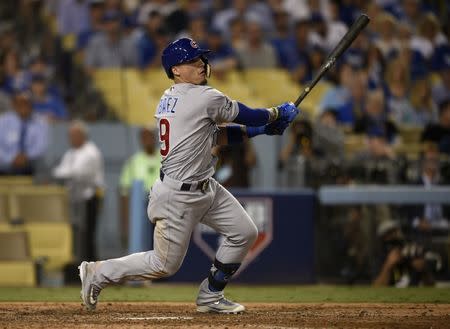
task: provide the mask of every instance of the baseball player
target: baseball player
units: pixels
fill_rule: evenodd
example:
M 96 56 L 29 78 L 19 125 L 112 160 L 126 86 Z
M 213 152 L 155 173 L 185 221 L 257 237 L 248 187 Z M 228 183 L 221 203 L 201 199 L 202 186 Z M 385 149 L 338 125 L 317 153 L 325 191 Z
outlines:
M 100 291 L 111 283 L 119 283 L 126 279 L 141 280 L 162 278 L 172 275 L 179 269 L 186 254 L 192 231 L 198 223 L 206 224 L 225 237 L 217 252 L 215 259 L 207 277 L 201 283 L 196 303 L 198 312 L 239 313 L 245 310 L 244 306 L 225 298 L 223 291 L 229 280 L 238 269 L 245 256 L 257 237 L 257 228 L 238 201 L 212 177 L 216 159 L 211 153 L 212 147 L 218 144 L 237 143 L 260 134 L 281 135 L 299 112 L 293 103 L 285 103 L 277 107 L 266 109 L 252 109 L 226 96 L 217 90 L 206 85 L 211 70 L 206 55 L 209 50 L 199 48 L 196 42 L 188 38 L 182 38 L 169 44 L 162 53 L 162 64 L 167 76 L 175 82 L 162 96 L 155 115 L 159 130 L 161 161 L 160 177 L 155 182 L 149 195 L 148 214 L 150 221 L 155 224 L 154 237 L 154 250 L 132 254 L 121 258 L 92 262 L 82 262 L 79 269 L 82 286 L 81 297 L 86 307 L 91 310 L 95 309 Z M 224 125 L 232 122 L 237 124 Z

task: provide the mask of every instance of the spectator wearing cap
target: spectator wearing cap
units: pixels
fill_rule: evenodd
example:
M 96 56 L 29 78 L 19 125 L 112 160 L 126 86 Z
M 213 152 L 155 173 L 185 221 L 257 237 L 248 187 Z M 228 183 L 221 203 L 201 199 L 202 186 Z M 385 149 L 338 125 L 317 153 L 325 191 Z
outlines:
M 5 175 L 32 175 L 39 160 L 44 154 L 48 145 L 48 126 L 45 120 L 39 115 L 33 112 L 31 101 L 31 94 L 27 91 L 17 91 L 13 97 L 13 105 L 14 109 L 5 113 L 0 116 L 0 173 Z
M 47 58 L 42 55 L 38 55 L 33 57 L 30 62 L 28 68 L 29 73 L 32 79 L 33 76 L 42 76 L 46 80 L 48 92 L 56 97 L 61 98 L 62 94 L 56 79 L 57 79 L 54 66 Z
M 88 44 L 90 39 L 98 33 L 103 30 L 104 3 L 104 0 L 90 0 L 89 3 L 89 16 L 90 22 L 89 27 L 77 34 L 77 50 L 82 51 Z
M 247 22 L 247 30 L 246 41 L 242 48 L 236 50 L 239 60 L 240 65 L 245 69 L 258 68 L 275 68 L 277 65 L 277 60 L 276 53 L 271 44 L 265 41 L 264 33 L 261 26 L 257 21 Z
M 35 112 L 43 115 L 47 117 L 50 122 L 61 120 L 66 120 L 68 116 L 63 100 L 54 94 L 50 93 L 47 86 L 47 81 L 45 77 L 41 75 L 33 75 L 31 84 L 32 102 L 32 107 Z
M 354 127 L 354 133 L 365 134 L 372 132 L 376 132 L 383 135 L 389 143 L 396 143 L 398 130 L 395 124 L 388 119 L 385 110 L 384 96 L 381 90 L 376 90 L 368 93 L 367 96 L 365 109 L 363 114 L 360 118 L 356 120 Z
M 103 68 L 120 68 L 133 67 L 137 66 L 138 60 L 138 55 L 136 46 L 133 39 L 124 37 L 121 30 L 121 14 L 116 11 L 105 12 L 103 17 L 104 27 L 104 31 L 97 34 L 89 41 L 85 54 L 84 62 L 87 73 L 92 74 L 96 69 Z
M 425 128 L 421 136 L 421 140 L 427 142 L 432 142 L 439 146 L 440 152 L 445 153 L 450 155 L 450 98 L 442 102 L 439 106 L 439 122 L 434 124 L 435 123 L 428 124 Z
M 212 51 L 208 56 L 209 63 L 210 63 L 214 72 L 215 77 L 220 78 L 218 79 L 224 78 L 226 73 L 233 70 L 237 67 L 237 61 L 236 54 L 234 50 L 224 39 L 221 32 L 217 29 L 211 28 L 208 32 L 206 43 L 201 47 Z
M 143 27 L 142 33 L 139 38 L 137 42 L 138 53 L 139 67 L 143 69 L 150 67 L 155 67 L 157 63 L 155 65 L 155 59 L 158 55 L 158 51 L 156 41 L 158 34 L 160 34 L 163 28 L 163 16 L 157 11 L 155 10 L 150 12 L 146 21 Z
M 450 45 L 437 48 L 434 56 L 432 62 L 432 66 L 435 72 L 439 73 L 440 81 L 432 86 L 432 96 L 435 102 L 439 104 L 446 100 L 450 94 Z

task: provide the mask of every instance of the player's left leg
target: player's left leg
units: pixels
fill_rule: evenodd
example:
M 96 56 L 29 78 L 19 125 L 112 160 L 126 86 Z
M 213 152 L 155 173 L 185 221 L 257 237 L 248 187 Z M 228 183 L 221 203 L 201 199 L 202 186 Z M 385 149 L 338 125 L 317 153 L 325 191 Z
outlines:
M 192 192 L 187 192 L 175 189 L 158 180 L 154 185 L 150 197 L 148 211 L 150 219 L 155 223 L 154 238 L 154 249 L 146 252 L 141 252 L 122 257 L 94 262 L 84 262 L 79 266 L 82 285 L 81 296 L 86 307 L 91 310 L 95 309 L 100 291 L 110 284 L 119 283 L 125 280 L 150 280 L 169 276 L 173 274 L 179 269 L 186 254 L 192 231 L 195 226 L 208 210 L 212 199 L 212 190 L 205 194 L 200 191 Z
M 223 291 L 229 280 L 238 269 L 242 261 L 257 238 L 257 228 L 240 203 L 223 187 L 217 182 L 212 180 L 211 184 L 215 191 L 215 198 L 212 206 L 201 223 L 210 226 L 225 237 L 216 254 L 216 258 L 208 276 L 201 284 L 197 300 L 197 311 L 202 312 L 231 313 L 239 313 L 245 310 L 244 306 L 226 299 L 224 297 Z

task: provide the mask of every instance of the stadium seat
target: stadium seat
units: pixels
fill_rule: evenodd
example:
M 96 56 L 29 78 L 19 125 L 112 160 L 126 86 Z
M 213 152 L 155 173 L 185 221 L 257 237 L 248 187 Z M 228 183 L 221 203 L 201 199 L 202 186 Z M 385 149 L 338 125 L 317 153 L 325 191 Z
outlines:
M 265 100 L 255 94 L 248 85 L 243 78 L 238 72 L 232 71 L 225 76 L 224 79 L 217 79 L 214 75 L 208 79 L 208 84 L 212 87 L 217 89 L 233 99 L 243 103 L 251 107 L 257 108 L 270 106 Z
M 12 186 L 30 185 L 33 184 L 33 177 L 31 176 L 0 176 L 0 186 L 7 186 L 5 185 Z
M 399 154 L 406 156 L 408 159 L 413 160 L 417 160 L 420 154 L 424 149 L 424 144 L 422 143 L 415 143 L 409 142 L 411 143 L 403 143 L 399 145 L 397 145 L 394 149 L 398 155 Z
M 157 68 L 159 69 L 149 69 L 144 72 L 145 80 L 146 85 L 149 90 L 150 95 L 159 100 L 164 91 L 171 86 L 172 82 L 167 76 L 163 69 Z
M 402 139 L 402 142 L 405 144 L 419 143 L 423 129 L 423 128 L 415 126 L 413 126 L 401 125 L 399 128 L 399 132 Z
M 5 233 L 24 232 L 28 235 L 29 247 L 29 254 L 34 261 L 43 261 L 45 271 L 62 270 L 64 266 L 73 260 L 73 238 L 71 224 L 64 222 L 40 222 L 38 223 L 27 223 L 20 225 L 13 225 L 6 223 L 0 223 L 0 233 Z
M 285 70 L 279 69 L 249 69 L 244 71 L 245 84 L 253 91 L 255 95 L 261 99 L 263 99 L 266 104 L 265 106 L 272 106 L 280 104 L 287 101 L 295 101 L 300 92 L 299 86 L 293 81 Z
M 31 287 L 36 285 L 36 272 L 35 265 L 31 257 L 27 233 L 22 231 L 14 232 L 0 232 L 0 286 L 22 286 Z
M 145 75 L 136 70 L 127 70 L 125 73 L 126 88 L 127 102 L 127 106 L 123 114 L 123 120 L 129 124 L 142 125 L 155 125 L 155 120 L 154 115 L 157 104 L 161 95 L 156 97 L 150 90 Z
M 28 186 L 33 184 L 33 178 L 30 176 L 1 176 L 0 179 L 0 222 L 4 221 L 8 221 L 12 219 L 10 212 L 10 199 L 11 191 L 15 188 L 19 186 Z
M 96 87 L 103 95 L 107 104 L 121 120 L 124 116 L 123 110 L 126 110 L 125 104 L 126 98 L 125 89 L 125 81 L 124 74 L 125 70 L 113 69 L 100 69 L 95 71 L 93 78 Z
M 18 219 L 25 222 L 44 221 L 69 221 L 68 198 L 68 194 L 66 189 L 60 186 L 43 186 L 35 185 L 26 187 L 21 186 L 15 187 L 10 191 L 10 197 L 11 197 L 9 205 L 10 217 L 13 220 Z
M 65 222 L 42 222 L 38 223 L 28 223 L 24 224 L 24 229 L 29 235 L 31 255 L 34 260 L 45 258 L 44 266 L 45 270 L 49 271 L 56 270 L 62 270 L 64 266 L 73 260 L 73 242 L 72 229 L 69 223 Z

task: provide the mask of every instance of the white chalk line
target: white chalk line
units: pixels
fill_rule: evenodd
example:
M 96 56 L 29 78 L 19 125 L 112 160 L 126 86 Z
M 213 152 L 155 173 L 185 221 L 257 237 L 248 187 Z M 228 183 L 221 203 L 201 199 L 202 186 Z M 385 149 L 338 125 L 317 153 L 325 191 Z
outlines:
M 118 319 L 125 320 L 135 320 L 139 321 L 152 320 L 192 320 L 193 318 L 193 317 L 173 316 L 154 316 L 150 317 L 122 317 Z

